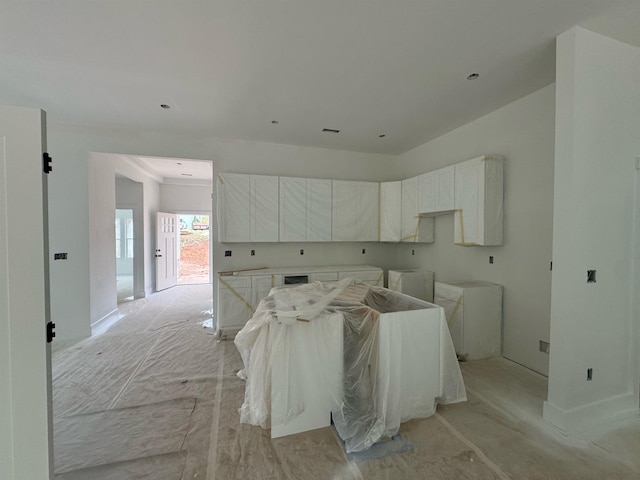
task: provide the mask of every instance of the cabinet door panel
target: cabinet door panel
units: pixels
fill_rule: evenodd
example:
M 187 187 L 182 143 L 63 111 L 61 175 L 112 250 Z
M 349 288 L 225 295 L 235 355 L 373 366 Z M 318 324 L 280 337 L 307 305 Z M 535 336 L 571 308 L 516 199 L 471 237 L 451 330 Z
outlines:
M 378 241 L 379 215 L 379 184 L 376 182 L 356 182 L 358 194 L 356 214 L 356 241 Z
M 332 237 L 332 181 L 321 179 L 307 179 L 307 216 L 307 231 L 306 233 L 307 241 L 331 241 Z
M 358 201 L 358 197 L 357 182 L 334 180 L 332 192 L 332 241 L 356 241 L 356 231 L 355 227 L 357 216 L 357 210 L 355 207 Z
M 401 213 L 402 217 L 401 226 L 401 242 L 416 242 L 417 238 L 419 224 L 418 207 L 418 177 L 415 177 L 402 181 L 402 206 Z
M 283 285 L 283 275 L 274 275 L 270 274 L 268 275 L 263 275 L 251 276 L 251 301 L 254 309 L 258 307 L 259 302 L 268 295 L 272 287 Z
M 401 235 L 402 217 L 401 213 L 402 209 L 402 182 L 399 181 L 395 182 L 385 182 L 380 184 L 380 209 L 381 213 L 380 218 L 380 241 L 393 242 L 399 242 Z
M 277 242 L 279 238 L 278 204 L 279 200 L 279 181 L 277 176 L 267 176 L 251 175 L 251 231 L 251 242 Z
M 217 196 L 218 200 L 218 211 L 219 233 L 221 242 L 248 242 L 251 240 L 250 175 L 230 174 L 218 174 Z
M 482 165 L 473 160 L 465 162 L 456 165 L 455 176 L 456 187 L 454 229 L 454 240 L 456 244 L 465 245 L 482 245 L 484 236 L 482 220 L 484 216 L 484 183 L 482 171 Z
M 306 231 L 307 223 L 307 181 L 303 178 L 294 178 L 280 177 L 279 239 L 280 242 L 302 242 L 307 240 L 307 235 Z

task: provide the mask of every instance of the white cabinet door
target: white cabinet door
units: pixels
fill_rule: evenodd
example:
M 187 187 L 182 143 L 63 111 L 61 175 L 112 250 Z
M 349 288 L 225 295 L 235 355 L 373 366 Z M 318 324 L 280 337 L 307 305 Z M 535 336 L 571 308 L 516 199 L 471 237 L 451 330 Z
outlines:
M 251 175 L 250 181 L 251 183 L 251 242 L 278 242 L 279 236 L 278 228 L 279 226 L 278 215 L 279 191 L 279 180 L 277 176 L 269 176 Z
M 372 182 L 344 181 L 334 180 L 332 196 L 332 237 L 333 241 L 378 241 L 378 183 Z
M 484 156 L 455 165 L 455 201 L 454 240 L 456 244 L 467 246 L 488 245 L 503 245 L 503 157 L 490 157 Z
M 431 218 L 419 217 L 418 203 L 419 177 L 414 177 L 402 181 L 401 192 L 402 196 L 401 221 L 401 242 L 414 243 L 433 243 L 434 239 L 434 220 Z
M 251 241 L 251 213 L 250 176 L 240 174 L 223 173 L 218 174 L 217 193 L 218 222 L 219 226 L 219 238 L 221 243 L 234 242 L 247 242 Z
M 323 272 L 321 273 L 309 273 L 308 278 L 310 283 L 317 281 L 323 282 L 328 281 L 338 281 L 338 272 Z
M 454 196 L 455 186 L 455 166 L 451 166 L 427 173 L 419 176 L 419 202 L 418 207 L 420 213 L 436 214 L 449 212 L 453 210 L 455 202 Z
M 267 297 L 272 287 L 283 285 L 283 275 L 267 274 L 269 275 L 259 275 L 251 276 L 251 302 L 255 310 L 259 303 L 263 298 Z
M 306 179 L 307 191 L 307 199 L 306 203 L 307 209 L 306 215 L 307 225 L 306 237 L 307 241 L 320 242 L 331 241 L 332 237 L 332 181 L 323 179 Z
M 218 291 L 218 305 L 217 328 L 219 330 L 230 327 L 242 327 L 252 317 L 254 310 L 251 293 L 252 289 L 250 276 L 219 276 Z
M 399 242 L 401 237 L 402 219 L 401 210 L 402 212 L 402 182 L 397 181 L 393 182 L 384 182 L 380 184 L 380 236 L 379 241 L 390 242 Z
M 307 180 L 302 178 L 279 177 L 280 189 L 279 194 L 280 198 L 279 207 L 279 242 L 303 242 L 307 240 L 307 200 L 308 196 L 307 191 Z

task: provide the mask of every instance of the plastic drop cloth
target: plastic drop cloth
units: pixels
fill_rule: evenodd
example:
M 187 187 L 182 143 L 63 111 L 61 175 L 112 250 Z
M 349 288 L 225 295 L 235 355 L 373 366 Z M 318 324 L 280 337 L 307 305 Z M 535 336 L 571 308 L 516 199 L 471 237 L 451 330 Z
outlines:
M 424 418 L 433 414 L 438 403 L 449 404 L 467 400 L 464 385 L 442 307 L 379 287 L 372 287 L 350 278 L 337 282 L 323 283 L 318 282 L 294 287 L 276 287 L 260 303 L 253 317 L 236 336 L 234 341 L 241 355 L 245 369 L 239 375 L 246 380 L 244 401 L 239 411 L 241 422 L 266 428 L 293 421 L 305 412 L 313 399 L 303 388 L 306 377 L 313 370 L 316 392 L 328 392 L 330 399 L 328 408 L 337 432 L 345 443 L 347 452 L 363 451 L 381 439 L 397 433 L 401 422 L 414 418 Z M 295 328 L 305 328 L 305 335 L 314 337 L 302 347 Z M 333 328 L 337 315 L 342 324 L 338 330 Z M 340 355 L 339 365 L 332 361 L 337 351 Z M 310 363 L 301 361 L 307 357 L 314 360 Z M 278 388 L 272 390 L 272 383 L 277 383 Z

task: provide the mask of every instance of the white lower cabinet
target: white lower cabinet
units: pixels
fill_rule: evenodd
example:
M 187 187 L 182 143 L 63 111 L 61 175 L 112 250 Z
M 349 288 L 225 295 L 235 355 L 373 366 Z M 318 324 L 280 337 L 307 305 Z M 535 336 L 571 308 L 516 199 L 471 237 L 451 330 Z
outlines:
M 350 271 L 338 272 L 338 276 L 339 280 L 350 278 L 362 281 L 364 283 L 373 286 L 383 286 L 384 282 L 384 274 L 382 270 L 378 271 L 368 271 Z
M 455 349 L 458 355 L 467 360 L 476 360 L 500 355 L 502 342 L 502 286 L 494 283 L 479 281 L 466 281 L 449 283 L 435 282 L 434 303 L 443 307 Z
M 226 327 L 242 326 L 250 319 L 253 314 L 254 310 L 252 295 L 252 280 L 250 276 L 219 276 L 218 289 L 218 310 L 217 314 L 218 330 L 221 330 Z
M 388 270 L 388 289 L 400 292 L 413 297 L 427 301 L 432 303 L 434 298 L 434 272 L 425 270 L 411 269 Z
M 271 288 L 283 285 L 283 275 L 273 274 L 269 274 L 265 275 L 259 275 L 251 276 L 251 297 L 254 310 L 256 309 L 260 301 L 268 295 Z
M 321 281 L 326 282 L 340 280 L 346 278 L 355 278 L 373 286 L 383 286 L 384 273 L 382 269 L 366 265 L 350 265 L 345 266 L 299 267 L 291 267 L 238 272 L 234 275 L 218 275 L 218 300 L 216 322 L 216 330 L 224 336 L 229 332 L 240 330 L 252 316 L 261 300 L 267 296 L 272 288 L 286 284 L 285 277 L 307 277 L 308 282 Z

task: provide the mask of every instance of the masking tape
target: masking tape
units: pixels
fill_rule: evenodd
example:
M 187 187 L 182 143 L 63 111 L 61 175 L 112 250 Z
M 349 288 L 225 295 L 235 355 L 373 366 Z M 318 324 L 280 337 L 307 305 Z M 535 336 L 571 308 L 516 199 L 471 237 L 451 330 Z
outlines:
M 218 178 L 220 182 L 220 183 L 224 185 L 224 180 L 222 174 L 218 174 Z

